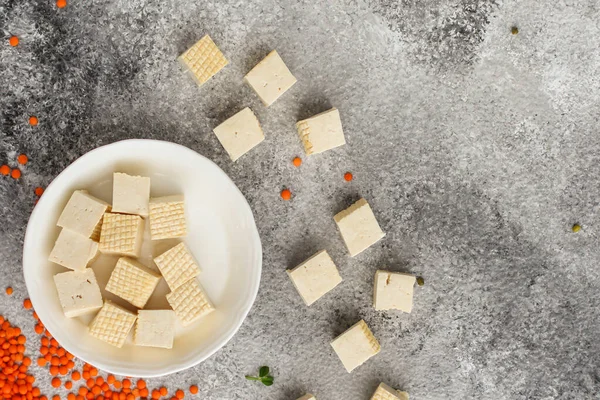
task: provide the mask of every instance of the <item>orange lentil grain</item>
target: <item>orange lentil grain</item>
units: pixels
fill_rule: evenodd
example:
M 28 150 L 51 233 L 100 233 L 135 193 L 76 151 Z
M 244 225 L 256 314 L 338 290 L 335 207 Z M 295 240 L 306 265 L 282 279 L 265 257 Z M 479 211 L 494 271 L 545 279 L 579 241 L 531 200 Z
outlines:
M 61 386 L 61 382 L 59 378 L 56 377 L 51 380 L 51 382 L 52 386 L 56 388 L 60 387 Z
M 52 398 L 52 400 L 60 400 L 60 396 L 56 395 L 55 394 Z
M 147 398 L 149 395 L 149 390 L 146 388 L 142 388 L 144 389 L 140 389 L 140 397 Z
M 26 309 L 30 309 L 32 308 L 32 304 L 30 299 L 25 299 L 23 303 L 24 308 Z
M 12 295 L 13 291 L 13 288 L 11 287 L 7 287 L 5 291 L 7 295 Z
M 43 358 L 38 358 L 37 362 L 38 366 L 43 367 L 46 365 L 47 361 Z
M 82 387 L 79 387 L 78 391 L 79 395 L 85 396 L 88 392 L 88 389 L 84 386 L 80 386 Z
M 89 371 L 91 376 L 94 377 L 98 375 L 98 371 L 97 368 L 93 367 L 89 369 L 91 370 Z
M 10 167 L 7 165 L 5 164 L 0 167 L 0 174 L 5 175 L 3 176 L 8 176 L 10 173 Z
M 99 376 L 100 377 L 97 377 L 95 381 L 96 383 L 96 385 L 101 386 L 104 382 L 104 381 L 103 377 Z
M 78 381 L 77 380 L 81 379 L 81 375 L 79 371 L 73 371 L 71 375 L 72 380 Z
M 135 396 L 134 395 L 130 393 L 131 394 L 127 394 L 126 400 L 135 400 Z
M 100 387 L 98 386 L 94 386 L 91 388 L 91 392 L 95 395 L 99 395 L 102 391 Z
M 189 389 L 190 393 L 193 394 L 197 394 L 199 390 L 198 388 L 199 387 L 195 385 L 191 385 Z
M 136 385 L 138 389 L 142 389 L 146 388 L 146 383 L 143 379 L 139 379 L 136 384 Z
M 43 333 L 44 329 L 41 325 L 36 325 L 34 329 L 37 334 L 39 335 Z M 47 350 L 47 347 L 43 347 L 43 348 Z
M 288 189 L 283 189 L 280 194 L 281 198 L 286 201 L 291 199 L 291 191 Z
M 109 391 L 110 387 L 109 387 L 108 383 L 104 382 L 106 383 L 102 383 L 101 386 L 102 391 L 105 392 Z
M 9 39 L 9 43 L 12 47 L 16 47 L 19 43 L 19 38 L 16 36 L 11 36 Z
M 24 154 L 20 154 L 17 158 L 18 163 L 22 165 L 23 165 L 27 164 L 28 160 L 28 157 Z
M 153 389 L 151 395 L 152 399 L 156 400 L 160 398 L 161 396 L 160 391 L 156 389 Z
M 59 357 L 60 364 L 66 367 L 69 361 L 66 356 L 62 355 L 64 356 Z
M 37 117 L 35 116 L 30 116 L 29 119 L 29 123 L 31 126 L 35 126 L 38 125 L 38 121 L 39 122 Z
M 115 382 L 115 378 L 114 375 L 108 375 L 106 380 L 107 380 L 108 383 L 111 384 Z
M 131 381 L 128 379 L 123 379 L 122 383 L 124 388 L 130 388 L 131 386 Z
M 50 369 L 50 374 L 53 376 L 57 376 L 59 372 L 59 368 L 56 366 L 51 366 Z
M 59 365 L 59 373 L 62 375 L 67 375 L 68 373 L 68 369 L 65 365 L 61 365 L 60 367 Z
M 67 396 L 67 400 L 76 400 L 76 395 L 72 393 L 69 393 Z
M 92 392 L 89 392 L 86 394 L 86 398 L 89 400 L 93 400 L 95 396 L 94 395 Z
M 344 179 L 349 182 L 353 180 L 353 174 L 349 172 L 346 172 L 344 175 Z
M 71 389 L 73 384 L 72 383 L 71 381 L 66 381 L 64 385 L 66 389 Z
M 179 389 L 178 391 L 177 389 L 175 396 L 179 399 L 183 399 L 185 395 L 183 390 Z
M 76 400 L 83 400 L 85 399 L 84 396 L 80 395 L 76 395 Z
M 45 346 L 41 346 L 43 347 L 40 347 L 40 354 L 44 355 L 44 356 L 48 354 L 49 354 L 49 348 Z
M 114 381 L 113 386 L 117 389 L 121 389 L 122 387 L 122 382 L 118 381 Z
M 11 171 L 11 177 L 15 179 L 19 179 L 21 176 L 21 171 L 18 169 L 16 168 Z
M 82 375 L 83 378 L 87 380 L 87 378 L 88 380 L 91 376 L 89 371 L 84 371 Z
M 168 391 L 166 387 L 161 387 L 159 390 L 159 391 L 161 395 L 162 396 L 166 396 L 168 393 Z
M 57 0 L 56 3 L 57 8 L 63 9 L 62 8 L 66 7 L 67 3 L 67 1 L 65 0 Z
M 88 380 L 87 378 L 86 384 L 88 388 L 93 388 L 91 387 L 95 386 L 95 380 L 90 378 Z
M 292 162 L 295 167 L 300 167 L 302 163 L 302 159 L 299 157 L 295 157 Z

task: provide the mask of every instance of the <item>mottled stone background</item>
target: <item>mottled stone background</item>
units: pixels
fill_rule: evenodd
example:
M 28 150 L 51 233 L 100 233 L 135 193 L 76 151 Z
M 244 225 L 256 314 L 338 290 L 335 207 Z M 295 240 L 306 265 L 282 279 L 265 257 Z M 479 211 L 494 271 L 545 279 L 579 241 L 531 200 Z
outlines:
M 0 0 L 0 163 L 14 164 L 17 153 L 27 153 L 31 160 L 18 181 L 0 176 L 0 285 L 16 288 L 13 297 L 0 296 L 0 311 L 32 335 L 33 320 L 19 310 L 26 293 L 21 271 L 22 240 L 37 186 L 45 186 L 73 160 L 97 146 L 127 138 L 161 138 L 188 146 L 218 163 L 240 187 L 254 210 L 264 247 L 264 269 L 259 296 L 243 327 L 230 343 L 203 364 L 175 376 L 148 380 L 149 386 L 166 383 L 173 389 L 198 382 L 202 399 L 295 399 L 309 390 L 320 399 L 367 399 L 381 380 L 409 392 L 413 400 L 480 399 L 600 399 L 600 251 L 598 246 L 600 183 L 600 4 L 597 0 L 515 1 L 451 0 L 208 1 L 72 0 L 60 11 L 51 0 Z M 329 249 L 345 280 L 335 291 L 307 309 L 283 271 L 322 247 Z M 306 160 L 299 170 L 289 160 L 303 152 L 293 122 L 334 105 L 341 110 L 348 145 Z M 349 258 L 331 216 L 362 195 L 370 202 L 387 237 L 359 257 Z M 416 290 L 413 314 L 373 311 L 371 301 L 374 270 L 381 267 L 423 275 L 427 284 Z M 210 129 L 245 105 L 255 109 L 268 139 L 234 165 Z M 243 75 L 272 49 L 277 49 L 298 79 L 298 84 L 267 110 L 242 80 Z M 348 375 L 328 344 L 331 338 L 363 317 L 382 343 L 382 353 Z M 182 73 L 175 57 L 208 32 L 232 63 L 201 89 Z M 275 385 L 267 388 L 242 378 L 264 363 L 274 369 Z M 284 185 L 294 190 L 294 200 L 282 203 L 278 193 Z M 50 394 L 48 374 L 40 372 L 39 384 Z M 21 37 L 17 48 L 7 45 L 10 34 Z M 356 176 L 350 184 L 341 179 L 347 169 Z M 30 114 L 40 118 L 37 128 L 27 125 Z M 580 233 L 570 232 L 574 222 L 582 225 Z

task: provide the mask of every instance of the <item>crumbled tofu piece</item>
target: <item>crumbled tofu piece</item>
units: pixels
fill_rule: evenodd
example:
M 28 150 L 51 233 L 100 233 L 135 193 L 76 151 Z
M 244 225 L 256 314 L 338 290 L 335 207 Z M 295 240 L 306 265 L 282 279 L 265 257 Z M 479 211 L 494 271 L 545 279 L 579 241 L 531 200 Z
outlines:
M 342 280 L 337 268 L 327 251 L 322 250 L 293 269 L 287 271 L 294 285 L 307 306 L 309 306 L 328 292 L 337 286 Z
M 309 394 L 307 394 L 297 399 L 298 400 L 315 400 L 317 399 L 313 396 L 315 395 Z
M 387 310 L 394 309 L 403 311 L 409 313 L 412 311 L 413 297 L 413 288 L 417 277 L 407 274 L 377 270 L 375 275 L 374 296 L 374 308 L 377 310 Z
M 357 367 L 361 365 L 380 351 L 380 345 L 363 319 L 335 339 L 331 344 L 344 366 L 349 373 Z
M 150 186 L 150 178 L 139 176 L 133 176 L 122 173 L 113 173 L 113 197 L 112 212 L 117 213 L 132 214 L 144 216 L 148 216 L 149 208 Z
M 127 301 L 138 308 L 143 308 L 161 279 L 161 275 L 130 258 L 123 257 L 118 260 L 116 265 L 105 288 L 108 292 L 112 293 Z
M 186 225 L 184 200 L 183 196 L 165 196 L 167 197 L 151 198 L 149 205 L 150 211 L 149 218 L 151 237 L 152 240 L 156 240 L 183 237 L 187 235 L 187 229 Z
M 219 49 L 207 34 L 177 58 L 181 63 L 189 74 L 193 77 L 197 84 L 201 86 L 213 76 L 228 64 L 227 60 Z
M 345 144 L 346 143 L 343 131 L 339 111 L 335 108 L 331 109 L 304 120 L 298 121 L 296 124 L 297 131 L 302 141 L 307 155 L 320 153 Z
M 384 383 L 380 383 L 380 384 L 372 396 L 370 400 L 409 400 L 409 396 L 407 392 L 399 391 L 395 389 Z
M 125 342 L 129 333 L 137 318 L 137 315 L 107 300 L 106 300 L 103 306 L 89 325 L 89 333 L 96 338 L 106 342 L 116 347 L 121 348 Z
M 164 348 L 171 349 L 173 346 L 175 319 L 175 313 L 171 310 L 138 310 L 138 317 L 134 334 L 134 344 L 141 346 L 159 347 Z
M 143 237 L 144 221 L 139 215 L 129 215 L 110 213 L 104 214 L 99 246 L 100 251 L 107 254 L 116 254 L 138 258 L 140 255 Z
M 166 295 L 167 300 L 184 326 L 189 325 L 201 317 L 207 315 L 215 309 L 197 280 L 198 279 L 192 279 L 170 293 Z
M 213 131 L 222 145 L 229 155 L 232 161 L 235 161 L 264 140 L 264 135 L 258 120 L 250 108 L 246 107 L 216 127 Z
M 80 271 L 71 271 L 57 274 L 53 277 L 63 311 L 66 317 L 71 318 L 76 317 L 99 310 L 103 305 L 103 299 L 94 272 L 90 267 Z
M 360 199 L 348 208 L 335 215 L 334 219 L 338 226 L 339 230 L 351 256 L 355 256 L 363 251 L 378 241 L 386 235 L 381 229 L 375 217 L 371 208 L 365 199 Z
M 83 270 L 97 258 L 98 254 L 98 243 L 87 237 L 66 229 L 62 229 L 49 256 L 50 261 L 58 264 L 70 269 L 77 270 Z
M 85 190 L 78 190 L 73 193 L 58 220 L 57 225 L 61 227 L 75 232 L 81 235 L 97 241 L 99 236 L 95 236 L 96 228 L 101 222 L 103 215 L 110 208 L 109 204 L 90 195 Z
M 172 291 L 178 288 L 178 287 L 191 280 L 200 274 L 200 269 L 184 242 L 179 244 L 155 258 L 154 260 L 169 287 Z
M 276 50 L 273 50 L 245 76 L 244 81 L 251 86 L 261 99 L 264 105 L 268 107 L 274 102 L 297 82 L 296 78 L 291 73 L 284 62 L 279 55 Z

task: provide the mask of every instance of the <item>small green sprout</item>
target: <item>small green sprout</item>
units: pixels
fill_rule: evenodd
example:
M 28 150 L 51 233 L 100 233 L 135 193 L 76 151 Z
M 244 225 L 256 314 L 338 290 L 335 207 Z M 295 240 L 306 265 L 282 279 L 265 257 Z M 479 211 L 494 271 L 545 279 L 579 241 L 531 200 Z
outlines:
M 425 282 L 423 277 L 420 277 L 420 276 L 416 278 L 416 283 L 417 281 L 418 286 L 423 286 Z
M 270 370 L 268 366 L 264 366 L 260 367 L 258 376 L 251 376 L 247 375 L 244 377 L 248 380 L 256 381 L 260 381 L 262 383 L 266 386 L 270 386 L 273 385 L 274 380 L 273 376 L 269 375 Z

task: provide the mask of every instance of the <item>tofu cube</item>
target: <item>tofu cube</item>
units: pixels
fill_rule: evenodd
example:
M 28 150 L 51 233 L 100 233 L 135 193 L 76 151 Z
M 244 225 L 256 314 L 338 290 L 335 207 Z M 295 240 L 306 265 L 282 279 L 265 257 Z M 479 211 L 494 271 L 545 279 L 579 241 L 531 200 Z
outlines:
M 167 300 L 173 309 L 178 318 L 184 326 L 188 326 L 200 318 L 210 313 L 215 309 L 202 288 L 197 279 L 193 279 L 178 287 L 177 289 L 166 295 Z
M 79 234 L 73 231 L 66 229 L 62 229 L 49 256 L 49 260 L 72 270 L 83 270 L 97 258 L 99 245 L 88 237 Z
M 137 315 L 107 300 L 89 326 L 89 333 L 94 337 L 116 347 L 121 348 L 125 342 L 129 333 L 137 318 Z
M 370 400 L 409 400 L 409 396 L 407 392 L 399 391 L 395 389 L 384 383 L 380 383 L 380 384 L 372 396 Z
M 413 291 L 416 277 L 408 274 L 378 270 L 375 275 L 374 294 L 374 308 L 377 310 L 387 310 L 394 309 L 403 311 L 409 314 L 412 310 L 413 298 Z
M 315 400 L 317 399 L 313 396 L 315 395 L 309 394 L 307 394 L 297 399 L 298 400 Z
M 150 211 L 149 218 L 151 237 L 152 240 L 157 240 L 182 237 L 187 235 L 187 230 L 185 216 L 185 208 L 183 196 L 165 196 L 167 197 L 151 198 L 149 205 Z
M 144 225 L 144 221 L 139 215 L 130 215 L 110 213 L 106 213 L 103 218 L 103 222 L 99 245 L 99 248 L 102 253 L 128 256 L 136 258 L 140 256 L 143 236 Z
M 136 307 L 143 308 L 161 279 L 161 275 L 149 269 L 143 265 L 130 258 L 123 257 L 118 260 L 116 265 L 105 288 L 108 292 L 112 293 L 127 301 Z
M 58 220 L 57 225 L 61 227 L 75 232 L 86 237 L 91 238 L 95 241 L 99 241 L 99 227 L 101 224 L 102 218 L 105 212 L 111 208 L 109 204 L 90 195 L 85 190 L 77 190 L 72 195 L 62 212 Z
M 117 213 L 141 215 L 142 216 L 148 216 L 149 209 L 150 187 L 150 178 L 139 176 L 133 176 L 122 173 L 113 173 L 113 197 L 112 212 Z
M 339 111 L 335 108 L 331 109 L 304 120 L 298 121 L 296 127 L 305 149 L 305 153 L 308 155 L 320 153 L 345 144 L 346 143 L 343 131 Z
M 349 373 L 357 367 L 361 365 L 370 358 L 379 353 L 380 349 L 380 345 L 363 319 L 335 339 L 331 344 L 344 366 Z
M 246 107 L 216 127 L 213 131 L 222 145 L 229 155 L 232 161 L 235 161 L 264 140 L 264 135 L 259 122 L 257 118 L 250 108 Z
M 276 50 L 273 50 L 245 76 L 244 81 L 250 85 L 261 99 L 264 105 L 268 107 L 274 102 L 297 82 L 296 78 L 291 73 L 284 62 L 279 55 Z
M 375 217 L 371 208 L 365 199 L 360 199 L 348 208 L 335 215 L 334 219 L 351 256 L 353 257 L 360 253 L 378 241 L 386 235 L 381 229 Z
M 94 272 L 90 267 L 83 270 L 65 272 L 54 275 L 54 280 L 63 311 L 66 317 L 71 318 L 76 317 L 97 311 L 103 306 L 103 299 Z
M 287 270 L 288 274 L 303 300 L 309 306 L 337 286 L 342 280 L 337 268 L 327 251 L 322 250 L 310 258 L 291 270 Z
M 155 258 L 154 260 L 166 282 L 172 291 L 187 282 L 193 279 L 200 274 L 200 269 L 184 242 L 179 244 Z
M 170 349 L 173 347 L 175 320 L 175 313 L 171 310 L 138 310 L 138 317 L 134 334 L 134 344 L 140 346 L 158 347 Z
M 229 63 L 219 49 L 208 35 L 206 35 L 197 42 L 180 56 L 178 58 L 179 61 L 200 87 Z

